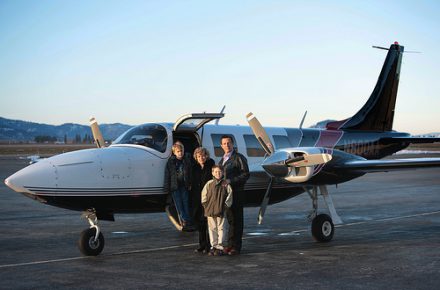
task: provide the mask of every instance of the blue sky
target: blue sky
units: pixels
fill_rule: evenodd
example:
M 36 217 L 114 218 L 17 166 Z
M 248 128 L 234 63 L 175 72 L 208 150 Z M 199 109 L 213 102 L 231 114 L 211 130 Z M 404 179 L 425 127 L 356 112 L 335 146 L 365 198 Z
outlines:
M 90 116 L 95 116 L 100 123 L 120 123 L 172 122 L 181 115 L 192 112 L 218 112 L 226 104 L 226 117 L 220 122 L 226 124 L 246 124 L 245 115 L 251 110 L 265 125 L 297 127 L 305 110 L 309 110 L 304 126 L 326 119 L 343 119 L 356 113 L 371 94 L 386 55 L 386 51 L 371 49 L 371 45 L 388 46 L 396 40 L 407 49 L 423 52 L 404 55 L 394 126 L 395 130 L 417 133 L 440 132 L 440 79 L 440 19 L 440 1 L 162 1 L 44 1 L 0 0 L 0 116 L 50 124 L 74 123 L 87 124 Z

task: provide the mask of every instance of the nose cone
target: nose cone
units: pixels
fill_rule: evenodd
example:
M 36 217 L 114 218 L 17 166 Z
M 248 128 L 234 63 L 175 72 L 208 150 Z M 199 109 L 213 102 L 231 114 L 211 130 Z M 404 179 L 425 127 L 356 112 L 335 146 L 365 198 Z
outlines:
M 285 160 L 289 158 L 289 154 L 287 152 L 281 151 L 275 153 L 267 158 L 263 161 L 262 166 L 266 172 L 270 175 L 274 177 L 286 177 L 289 173 L 290 168 L 289 167 L 285 165 Z
M 38 162 L 28 166 L 15 173 L 7 178 L 6 177 L 5 183 L 8 187 L 17 192 L 24 193 L 33 193 L 29 188 L 40 188 L 55 187 L 56 173 L 56 169 L 48 160 L 42 160 Z

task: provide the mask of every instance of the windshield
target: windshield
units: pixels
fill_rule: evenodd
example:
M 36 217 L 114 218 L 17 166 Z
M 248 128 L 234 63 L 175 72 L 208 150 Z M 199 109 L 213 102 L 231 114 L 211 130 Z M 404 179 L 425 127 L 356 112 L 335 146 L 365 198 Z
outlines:
M 161 125 L 157 124 L 145 124 L 133 128 L 127 131 L 115 140 L 112 144 L 133 144 L 140 145 L 151 148 L 158 151 L 163 153 L 166 151 L 167 139 L 167 132 L 165 128 Z

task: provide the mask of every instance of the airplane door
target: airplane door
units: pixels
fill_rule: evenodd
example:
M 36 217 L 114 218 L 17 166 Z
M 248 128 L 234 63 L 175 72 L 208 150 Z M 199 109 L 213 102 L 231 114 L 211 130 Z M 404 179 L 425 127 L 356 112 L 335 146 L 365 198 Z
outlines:
M 224 113 L 191 113 L 193 114 L 188 114 L 181 117 L 176 121 L 173 127 L 173 132 L 195 132 L 201 128 L 202 126 L 211 121 L 217 119 L 224 117 Z
M 225 116 L 223 113 L 195 113 L 191 114 L 188 114 L 181 117 L 176 121 L 173 127 L 173 142 L 177 140 L 181 141 L 184 145 L 185 148 L 185 152 L 189 152 L 191 156 L 193 151 L 196 147 L 200 146 L 200 140 L 196 132 L 201 128 L 207 123 L 213 120 L 219 119 Z M 165 208 L 168 217 L 177 230 L 182 231 L 183 229 L 179 215 L 177 211 L 173 200 L 171 196 L 169 196 L 169 204 Z

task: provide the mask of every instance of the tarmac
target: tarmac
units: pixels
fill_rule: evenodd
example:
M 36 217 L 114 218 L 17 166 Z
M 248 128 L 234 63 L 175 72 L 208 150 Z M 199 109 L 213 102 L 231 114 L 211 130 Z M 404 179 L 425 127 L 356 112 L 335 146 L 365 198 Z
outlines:
M 81 231 L 88 227 L 88 223 L 80 217 L 81 213 L 57 208 L 42 204 L 10 190 L 2 182 L 0 186 L 0 289 L 209 289 L 435 289 L 440 288 L 440 168 L 434 168 L 382 173 L 373 173 L 349 182 L 328 188 L 338 212 L 345 224 L 336 227 L 334 239 L 329 243 L 317 243 L 312 240 L 307 215 L 313 206 L 307 193 L 268 208 L 263 225 L 257 225 L 258 208 L 245 208 L 245 229 L 242 255 L 214 257 L 193 253 L 197 245 L 197 233 L 182 233 L 175 230 L 164 213 L 116 215 L 116 222 L 100 222 L 106 244 L 103 253 L 96 257 L 85 257 L 80 254 L 76 244 Z M 27 160 L 9 157 L 0 157 L 0 180 L 4 179 L 27 164 Z M 320 212 L 326 212 L 325 206 L 320 202 Z

